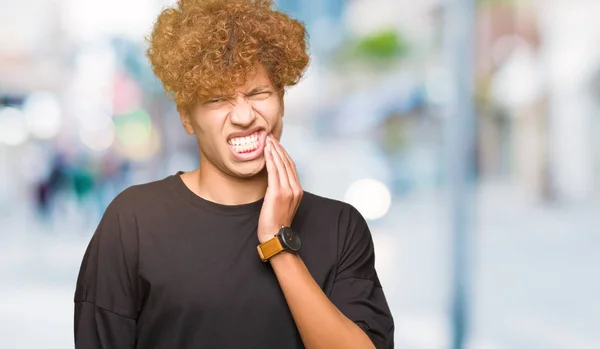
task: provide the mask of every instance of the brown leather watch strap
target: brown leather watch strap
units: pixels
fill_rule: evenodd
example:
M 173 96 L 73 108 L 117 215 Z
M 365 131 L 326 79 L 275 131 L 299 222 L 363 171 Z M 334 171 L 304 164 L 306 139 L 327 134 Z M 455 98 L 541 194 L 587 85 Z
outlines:
M 257 246 L 257 249 L 260 257 L 263 262 L 267 262 L 269 258 L 270 258 L 284 250 L 284 248 L 281 243 L 278 237 L 276 235 L 275 237 L 262 244 Z

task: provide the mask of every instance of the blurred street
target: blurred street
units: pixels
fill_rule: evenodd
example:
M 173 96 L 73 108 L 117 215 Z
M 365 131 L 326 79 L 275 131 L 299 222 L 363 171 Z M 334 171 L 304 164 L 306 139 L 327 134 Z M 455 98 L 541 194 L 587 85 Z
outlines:
M 462 317 L 451 312 L 453 302 L 467 301 L 467 349 L 600 349 L 600 103 L 600 0 L 434 0 L 414 1 L 380 0 L 274 0 L 275 7 L 302 22 L 308 30 L 311 61 L 299 84 L 286 90 L 283 145 L 295 161 L 304 190 L 353 204 L 368 221 L 375 241 L 377 269 L 396 323 L 396 347 L 400 349 L 457 349 Z M 0 313 L 0 349 L 73 349 L 73 296 L 77 274 L 86 247 L 108 203 L 124 188 L 199 167 L 198 139 L 185 133 L 174 102 L 168 99 L 146 56 L 147 36 L 164 6 L 175 6 L 178 0 L 5 0 L 0 6 Z M 464 298 L 452 297 L 466 279 Z M 476 189 L 471 193 L 459 190 L 461 182 Z M 473 202 L 463 203 L 470 193 Z

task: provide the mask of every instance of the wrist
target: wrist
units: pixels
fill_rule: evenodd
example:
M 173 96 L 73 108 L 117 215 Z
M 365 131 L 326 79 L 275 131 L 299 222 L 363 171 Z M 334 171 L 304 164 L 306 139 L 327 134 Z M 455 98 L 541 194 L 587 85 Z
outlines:
M 259 228 L 257 234 L 260 245 L 274 238 L 279 233 L 282 226 L 288 226 L 284 224 L 280 224 L 278 225 L 273 225 L 269 227 L 265 228 Z
M 258 240 L 260 244 L 263 244 L 272 239 L 276 237 L 276 234 L 277 232 L 274 233 L 258 234 Z
M 297 233 L 292 230 L 290 226 L 283 226 L 274 234 L 258 234 L 259 244 L 257 247 L 258 253 L 261 259 L 265 262 L 272 257 L 282 252 L 287 251 L 298 252 L 301 246 L 301 240 Z
M 300 258 L 298 254 L 291 251 L 282 251 L 269 259 L 269 262 L 273 265 L 283 265 L 291 263 L 293 263 L 298 259 Z

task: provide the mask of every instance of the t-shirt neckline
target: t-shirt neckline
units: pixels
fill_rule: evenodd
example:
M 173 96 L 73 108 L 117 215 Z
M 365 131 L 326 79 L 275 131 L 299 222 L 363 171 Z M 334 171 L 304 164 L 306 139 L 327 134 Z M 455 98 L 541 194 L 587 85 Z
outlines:
M 206 199 L 199 196 L 186 186 L 181 176 L 184 172 L 179 170 L 176 174 L 170 176 L 170 181 L 174 190 L 188 202 L 195 206 L 211 212 L 223 215 L 229 215 L 234 216 L 255 214 L 260 212 L 264 199 L 264 197 L 256 201 L 244 204 L 234 205 L 230 205 L 220 204 Z

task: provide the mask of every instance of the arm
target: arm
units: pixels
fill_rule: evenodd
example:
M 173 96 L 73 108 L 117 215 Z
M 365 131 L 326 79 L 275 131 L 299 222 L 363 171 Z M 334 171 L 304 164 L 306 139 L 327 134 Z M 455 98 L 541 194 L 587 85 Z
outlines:
M 289 253 L 281 253 L 269 259 L 273 268 L 306 348 L 310 349 L 319 348 L 333 349 L 337 348 L 350 349 L 355 348 L 360 349 L 375 348 L 372 342 L 362 329 L 340 312 L 324 293 L 312 277 L 299 256 Z
M 85 252 L 77 280 L 74 300 L 75 304 L 74 313 L 74 337 L 76 349 L 130 349 L 135 347 L 136 319 L 135 293 L 131 280 L 135 280 L 137 267 L 137 245 L 135 235 L 127 236 L 127 232 L 131 233 L 132 225 L 131 218 L 121 214 L 115 199 L 107 209 Z
M 299 256 L 283 253 L 270 259 L 274 271 L 284 294 L 305 346 L 310 349 L 317 348 L 393 348 L 393 321 L 374 267 L 374 250 L 370 232 L 364 219 L 356 209 L 347 204 L 340 213 L 338 230 L 339 236 L 338 262 L 334 284 L 330 296 L 325 295 L 313 278 Z M 295 166 L 283 148 L 273 137 L 269 136 L 265 156 L 268 173 L 268 186 L 259 220 L 258 231 L 259 242 L 263 243 L 271 238 L 273 232 L 283 225 L 289 226 L 298 207 L 303 191 L 300 187 Z

